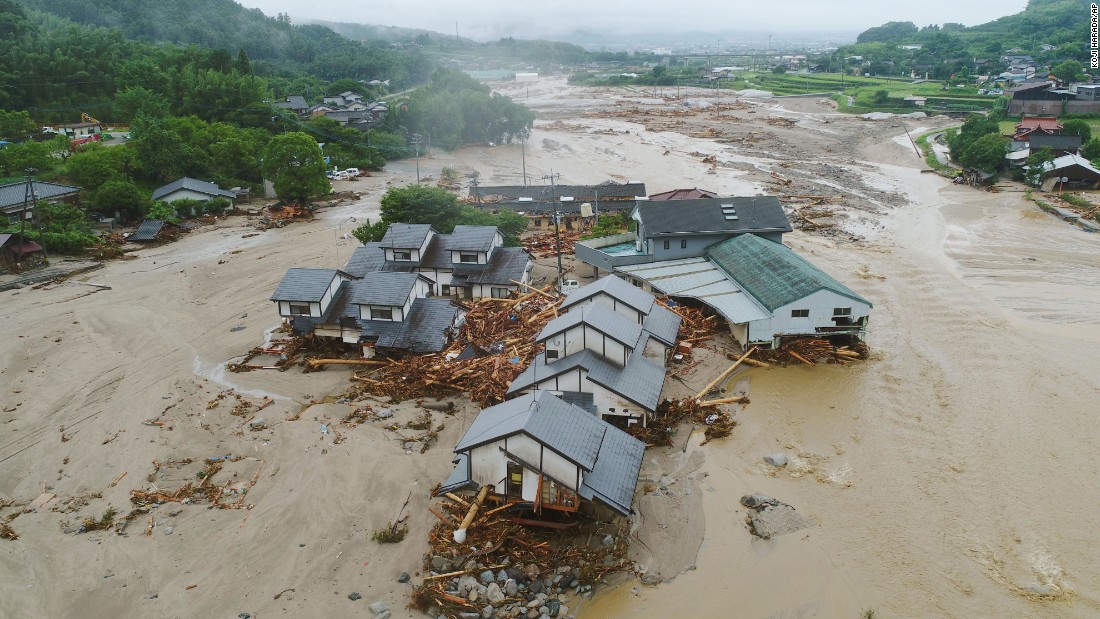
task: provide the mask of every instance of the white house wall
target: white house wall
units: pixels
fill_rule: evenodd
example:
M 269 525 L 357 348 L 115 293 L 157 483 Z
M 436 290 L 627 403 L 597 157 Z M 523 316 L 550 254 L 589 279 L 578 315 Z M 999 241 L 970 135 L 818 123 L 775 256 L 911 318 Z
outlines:
M 337 274 L 330 283 L 330 285 L 322 297 L 319 306 L 322 314 L 328 307 L 333 298 L 334 298 L 345 278 Z
M 452 264 L 478 264 L 483 265 L 488 263 L 488 254 L 485 252 L 474 252 L 451 250 L 451 260 Z M 473 253 L 477 253 L 477 262 L 468 262 L 462 263 L 460 255 L 464 253 L 468 254 Z
M 531 477 L 535 478 L 533 488 L 537 489 L 537 477 L 543 473 L 563 483 L 573 491 L 577 490 L 576 486 L 577 466 L 560 455 L 525 434 L 518 434 L 508 437 L 505 441 L 505 449 L 519 459 L 537 468 L 541 466 L 541 473 L 537 469 Z M 526 492 L 528 485 L 527 473 L 525 471 L 524 488 L 524 500 L 534 500 L 533 493 L 529 498 Z M 501 457 L 505 459 L 505 454 L 501 453 Z
M 499 449 L 503 445 L 503 441 L 498 441 L 472 449 L 469 453 L 471 480 L 480 486 L 493 485 L 497 493 L 504 494 L 507 470 L 507 459 Z
M 807 297 L 776 309 L 771 319 L 749 322 L 748 339 L 753 342 L 770 341 L 778 336 L 787 335 L 816 334 L 819 327 L 835 327 L 833 320 L 834 308 L 845 307 L 852 308 L 850 317 L 854 323 L 869 315 L 870 307 L 866 304 L 828 290 L 820 290 Z M 809 309 L 809 318 L 793 318 L 790 313 L 796 309 Z
M 654 411 L 649 411 L 600 385 L 591 382 L 594 403 L 601 418 L 608 415 L 641 417 L 644 426 L 646 417 Z
M 620 365 L 625 365 L 631 349 L 586 324 L 580 324 L 544 340 L 547 350 L 558 351 L 558 360 L 586 349 L 590 350 Z
M 290 309 L 291 304 L 299 305 L 306 304 L 302 302 L 278 301 L 280 316 L 291 317 L 301 315 L 299 314 L 291 314 Z M 311 302 L 308 305 L 310 309 L 309 317 L 319 318 L 322 313 L 321 303 Z
M 645 315 L 634 308 L 621 302 L 607 294 L 601 292 L 594 295 L 588 299 L 570 308 L 570 311 L 580 311 L 580 308 L 593 302 L 599 303 L 634 322 L 640 324 L 644 321 Z
M 403 307 L 398 306 L 360 305 L 360 318 L 364 320 L 387 320 L 383 318 L 372 318 L 371 313 L 371 309 L 378 309 L 382 310 L 387 309 L 391 310 L 391 314 L 392 318 L 388 320 L 396 322 L 400 322 L 404 320 Z
M 560 391 L 567 391 L 591 393 L 593 384 L 587 380 L 587 373 L 582 369 L 579 368 L 555 377 L 549 378 L 538 382 L 523 391 L 537 390 Z

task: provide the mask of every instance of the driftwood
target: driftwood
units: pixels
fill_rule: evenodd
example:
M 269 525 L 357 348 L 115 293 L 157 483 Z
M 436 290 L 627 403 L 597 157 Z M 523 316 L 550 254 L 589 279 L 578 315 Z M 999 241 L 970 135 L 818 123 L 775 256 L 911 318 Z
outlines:
M 705 387 L 696 395 L 696 399 L 700 399 L 726 379 L 748 358 L 756 351 L 757 347 L 753 346 L 726 370 Z

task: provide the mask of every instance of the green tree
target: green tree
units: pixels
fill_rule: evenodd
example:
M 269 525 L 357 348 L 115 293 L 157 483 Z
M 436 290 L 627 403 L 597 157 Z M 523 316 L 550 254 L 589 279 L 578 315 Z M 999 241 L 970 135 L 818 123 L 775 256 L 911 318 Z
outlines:
M 53 168 L 57 161 L 51 154 L 51 148 L 45 143 L 28 141 L 18 144 L 12 144 L 0 150 L 0 172 L 3 176 L 16 175 L 22 175 L 27 168 L 33 168 L 42 173 Z
M 112 216 L 117 212 L 123 221 L 135 221 L 141 219 L 149 207 L 149 197 L 132 182 L 126 179 L 116 178 L 105 183 L 95 192 L 92 207 L 94 211 L 106 216 Z
M 872 96 L 872 102 L 878 105 L 886 104 L 889 99 L 889 92 L 886 90 L 876 90 Z
M 1045 163 L 1053 161 L 1054 157 L 1052 149 L 1048 147 L 1044 147 L 1030 154 L 1025 163 L 1024 171 L 1027 182 L 1037 186 L 1045 169 Z
M 461 223 L 461 211 L 459 203 L 455 195 L 441 188 L 422 185 L 411 185 L 406 187 L 390 188 L 380 200 L 382 221 L 387 225 L 391 223 L 429 223 L 440 233 L 450 233 L 457 224 Z
M 1080 151 L 1080 155 L 1091 161 L 1095 161 L 1100 158 L 1100 139 L 1091 139 L 1084 143 Z
M 1070 119 L 1062 122 L 1063 128 L 1062 133 L 1066 135 L 1080 135 L 1082 138 L 1082 143 L 1086 143 L 1091 140 L 1091 127 L 1087 121 L 1079 119 Z
M 778 75 L 784 74 L 788 71 L 788 67 L 785 65 L 777 65 L 770 70 L 774 74 L 780 74 Z
M 114 106 L 115 113 L 123 120 L 130 121 L 141 114 L 151 119 L 166 118 L 169 114 L 169 103 L 166 97 L 140 86 L 134 86 L 120 91 L 115 95 Z
M 131 139 L 136 152 L 139 165 L 149 178 L 159 181 L 176 179 L 183 175 L 189 159 L 189 152 L 181 136 L 170 128 L 165 119 L 152 119 L 140 114 L 131 125 Z
M 146 218 L 165 221 L 175 224 L 179 224 L 180 220 L 175 208 L 171 204 L 161 201 L 156 201 L 149 209 L 146 214 Z
M 274 137 L 268 144 L 263 154 L 262 170 L 266 178 L 271 180 L 279 198 L 286 201 L 306 204 L 310 198 L 331 192 L 331 185 L 325 175 L 325 166 L 318 143 L 306 133 L 292 132 Z
M 388 227 L 386 223 L 381 220 L 373 223 L 368 219 L 365 223 L 357 227 L 351 234 L 364 245 L 370 242 L 376 242 L 382 239 Z
M 995 172 L 1004 162 L 1004 158 L 1008 143 L 1008 139 L 998 133 L 989 133 L 966 145 L 958 159 L 959 163 L 966 167 L 973 168 L 989 173 Z
M 1051 73 L 1055 75 L 1060 82 L 1067 83 L 1077 80 L 1079 75 L 1083 74 L 1083 65 L 1079 62 L 1075 60 L 1067 60 L 1051 68 Z
M 100 144 L 93 144 L 75 153 L 68 159 L 66 164 L 68 176 L 85 190 L 91 192 L 98 190 L 103 184 L 112 179 L 124 177 L 129 175 L 134 164 L 135 151 L 132 147 L 127 145 L 114 147 L 107 147 Z
M 33 134 L 37 133 L 38 129 L 36 125 L 30 117 L 28 112 L 24 111 L 10 111 L 0 110 L 0 139 L 13 141 L 26 139 Z

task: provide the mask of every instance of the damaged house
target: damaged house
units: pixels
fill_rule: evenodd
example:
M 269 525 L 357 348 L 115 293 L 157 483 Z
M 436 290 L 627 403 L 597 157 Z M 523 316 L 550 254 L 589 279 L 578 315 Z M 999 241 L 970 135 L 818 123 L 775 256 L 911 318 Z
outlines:
M 475 491 L 487 485 L 497 502 L 527 504 L 537 514 L 547 509 L 570 513 L 606 510 L 622 515 L 630 515 L 645 448 L 643 443 L 608 423 L 546 391 L 535 391 L 481 411 L 455 447 L 455 469 L 439 489 L 437 495 L 464 490 Z
M 428 224 L 391 224 L 382 240 L 357 247 L 344 270 L 359 278 L 373 271 L 418 273 L 431 281 L 431 295 L 462 299 L 505 298 L 530 282 L 530 272 L 533 266 L 530 256 L 521 248 L 504 247 L 504 237 L 497 227 L 489 226 L 457 225 L 451 234 L 441 234 Z
M 561 308 L 569 310 L 548 323 L 535 341 L 545 348 L 525 371 L 515 378 L 508 391 L 509 396 L 539 390 L 546 390 L 618 427 L 645 426 L 659 403 L 665 376 L 665 362 L 669 350 L 674 347 L 681 320 L 678 315 L 657 303 L 653 295 L 630 285 L 617 277 L 610 276 L 576 290 L 567 297 Z
M 311 333 L 319 337 L 332 338 L 356 347 L 363 358 L 398 355 L 404 353 L 420 354 L 438 352 L 452 342 L 462 324 L 466 312 L 446 298 L 430 298 L 431 280 L 417 273 L 387 272 L 372 272 L 358 278 L 342 270 L 326 269 L 292 268 L 286 274 L 271 298 L 279 306 L 279 314 L 292 325 L 296 333 Z

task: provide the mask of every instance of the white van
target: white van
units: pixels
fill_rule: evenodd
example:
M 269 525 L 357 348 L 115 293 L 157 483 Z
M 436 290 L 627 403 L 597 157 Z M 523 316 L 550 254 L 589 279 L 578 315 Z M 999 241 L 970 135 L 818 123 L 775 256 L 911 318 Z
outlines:
M 348 168 L 343 171 L 345 175 L 352 178 L 360 176 L 360 170 L 357 168 Z

